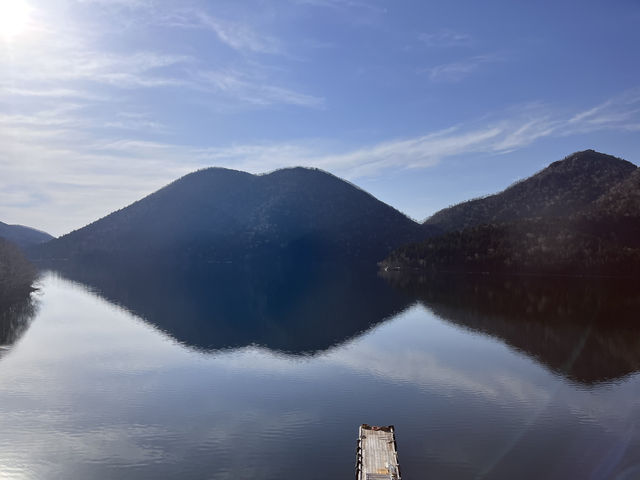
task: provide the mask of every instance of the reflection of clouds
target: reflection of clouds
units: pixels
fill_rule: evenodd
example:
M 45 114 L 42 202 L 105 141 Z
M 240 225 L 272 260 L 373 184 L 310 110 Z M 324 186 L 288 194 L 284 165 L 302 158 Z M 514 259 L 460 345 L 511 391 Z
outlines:
M 270 452 L 275 458 L 293 438 L 300 437 L 305 427 L 313 418 L 296 404 L 286 408 L 274 401 L 293 380 L 287 375 L 298 363 L 252 348 L 206 356 L 184 348 L 126 312 L 62 280 L 50 276 L 45 280 L 42 312 L 35 327 L 0 369 L 0 453 L 2 473 L 13 471 L 16 478 L 76 478 L 87 468 L 91 478 L 113 478 L 115 469 L 126 468 L 132 478 L 138 478 L 137 468 L 162 476 L 181 475 L 193 464 L 194 476 L 205 465 L 214 462 L 209 468 L 216 478 L 276 478 L 282 466 L 266 464 L 257 469 L 255 461 L 247 463 L 245 455 L 257 457 Z M 263 374 L 252 372 L 248 367 L 262 361 Z M 271 364 L 264 370 L 265 361 Z
M 508 364 L 496 363 L 490 368 L 479 368 L 473 356 L 456 348 L 456 343 L 465 339 L 469 334 L 443 324 L 421 307 L 415 307 L 396 318 L 392 324 L 386 324 L 376 329 L 366 339 L 358 340 L 348 347 L 336 352 L 331 361 L 361 372 L 365 372 L 388 381 L 406 383 L 442 395 L 452 395 L 462 392 L 482 396 L 491 401 L 510 403 L 514 401 L 539 402 L 549 399 L 549 394 L 538 385 L 523 381 L 519 371 L 509 371 Z M 485 341 L 490 348 L 498 348 L 492 340 L 474 336 L 476 342 Z
M 44 280 L 41 312 L 28 333 L 0 365 L 0 466 L 3 476 L 21 478 L 202 477 L 202 471 L 215 478 L 291 478 L 342 451 L 350 468 L 357 423 L 381 416 L 381 405 L 393 405 L 396 411 L 388 412 L 402 431 L 402 457 L 409 465 L 460 466 L 468 472 L 498 468 L 515 449 L 546 448 L 545 442 L 561 446 L 569 452 L 589 451 L 595 468 L 609 475 L 632 467 L 633 453 L 640 445 L 637 430 L 629 431 L 629 419 L 640 418 L 640 380 L 637 375 L 620 383 L 580 389 L 549 372 L 529 358 L 484 335 L 474 335 L 439 320 L 421 307 L 415 307 L 347 344 L 313 357 L 290 357 L 253 346 L 203 355 L 183 347 L 137 318 L 71 284 L 50 276 Z M 325 468 L 333 476 L 340 476 L 342 460 Z M 557 471 L 574 471 L 572 461 Z M 363 391 L 373 396 L 363 400 Z
M 436 392 L 440 395 L 454 395 L 461 392 L 482 396 L 489 400 L 497 402 L 529 401 L 545 401 L 548 397 L 547 392 L 542 391 L 534 385 L 524 384 L 518 379 L 505 374 L 486 372 L 482 377 L 473 372 L 468 372 L 453 368 L 429 352 L 423 351 L 404 351 L 391 355 L 393 352 L 381 352 L 377 349 L 366 346 L 355 356 L 336 357 L 337 363 L 343 363 L 353 369 L 359 371 L 367 372 L 390 381 L 408 383 L 424 389 Z

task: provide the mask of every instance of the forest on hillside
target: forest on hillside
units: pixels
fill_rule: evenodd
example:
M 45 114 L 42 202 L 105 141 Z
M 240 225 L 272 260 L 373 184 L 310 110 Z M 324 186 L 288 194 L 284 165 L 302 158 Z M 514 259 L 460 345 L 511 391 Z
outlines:
M 550 221 L 546 219 L 532 219 L 503 224 L 489 224 L 447 234 L 397 249 L 380 264 L 383 268 L 463 272 L 491 272 L 549 274 L 589 274 L 625 276 L 640 274 L 640 222 L 636 219 L 615 219 L 599 220 L 581 218 L 568 220 Z
M 589 150 L 573 154 L 496 195 L 463 203 L 437 213 L 425 223 L 445 229 L 444 234 L 395 249 L 380 265 L 383 269 L 458 272 L 493 272 L 547 274 L 577 274 L 625 276 L 640 276 L 640 169 L 624 160 Z

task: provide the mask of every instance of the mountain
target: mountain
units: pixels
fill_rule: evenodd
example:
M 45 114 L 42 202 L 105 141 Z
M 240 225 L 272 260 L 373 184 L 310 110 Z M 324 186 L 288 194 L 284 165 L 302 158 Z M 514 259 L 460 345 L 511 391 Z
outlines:
M 516 183 L 502 192 L 482 198 L 467 201 L 440 211 L 425 221 L 425 225 L 434 226 L 445 232 L 457 231 L 480 225 L 511 222 L 525 218 L 543 218 L 566 217 L 585 210 L 614 186 L 628 178 L 637 168 L 634 164 L 625 160 L 591 150 L 587 150 L 571 154 L 564 159 L 553 163 L 533 176 Z
M 443 235 L 397 249 L 380 264 L 386 268 L 465 272 L 498 272 L 521 273 L 622 275 L 635 276 L 640 275 L 640 213 L 638 209 L 640 194 L 640 175 L 636 166 L 626 161 L 591 151 L 576 153 L 559 162 L 555 162 L 539 173 L 494 196 L 453 207 L 433 217 L 442 219 L 435 223 L 449 232 Z M 461 220 L 467 227 L 458 229 L 451 227 Z M 501 205 L 497 200 L 510 201 L 514 203 Z
M 595 217 L 607 218 L 618 217 L 640 217 L 640 168 L 636 168 L 625 180 L 614 185 L 593 204 L 590 214 Z
M 42 231 L 19 225 L 11 225 L 0 222 L 0 237 L 4 238 L 22 247 L 26 247 L 46 242 L 54 238 L 54 237 Z
M 131 261 L 172 262 L 178 265 L 236 261 L 256 257 L 275 256 L 327 258 L 358 258 L 368 261 L 379 261 L 395 247 L 421 238 L 421 226 L 359 188 L 324 171 L 299 167 L 279 170 L 261 175 L 220 168 L 210 168 L 189 174 L 148 196 L 87 226 L 48 243 L 31 252 L 34 257 L 49 259 L 68 259 L 86 261 Z

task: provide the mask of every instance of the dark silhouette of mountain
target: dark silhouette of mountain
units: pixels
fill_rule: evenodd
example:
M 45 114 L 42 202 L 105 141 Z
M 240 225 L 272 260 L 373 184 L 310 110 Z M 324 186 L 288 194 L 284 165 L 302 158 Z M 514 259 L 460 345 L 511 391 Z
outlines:
M 494 337 L 541 363 L 551 370 L 575 382 L 590 385 L 616 380 L 640 371 L 640 299 L 635 285 L 627 281 L 617 281 L 609 279 L 521 276 L 451 275 L 401 275 L 395 272 L 386 272 L 384 277 L 399 289 L 417 297 L 428 308 L 441 318 L 462 327 Z
M 204 264 L 188 269 L 156 267 L 126 269 L 121 266 L 93 268 L 67 262 L 57 271 L 66 278 L 89 286 L 91 290 L 109 301 L 123 307 L 187 346 L 205 351 L 256 345 L 289 354 L 314 354 L 344 342 L 403 310 L 412 303 L 408 296 L 392 289 L 370 268 L 340 263 L 264 259 L 258 263 L 237 265 Z
M 26 258 L 23 253 L 17 245 L 0 237 L 0 303 L 13 300 L 17 298 L 21 298 L 28 295 L 36 278 L 36 269 Z
M 554 162 L 538 173 L 511 186 L 502 192 L 482 198 L 467 201 L 440 211 L 425 221 L 426 225 L 435 226 L 445 232 L 458 231 L 484 224 L 507 223 L 527 218 L 546 218 L 567 217 L 585 210 L 614 186 L 628 178 L 637 168 L 634 164 L 618 158 L 591 150 L 574 153 L 562 160 Z
M 42 231 L 28 227 L 17 225 L 10 225 L 0 222 L 0 237 L 4 238 L 22 247 L 27 247 L 46 242 L 54 238 L 54 237 Z
M 635 276 L 640 275 L 640 213 L 638 209 L 640 194 L 640 175 L 637 168 L 628 162 L 591 151 L 577 153 L 552 165 L 538 174 L 489 199 L 474 221 L 475 207 L 468 209 L 464 203 L 450 211 L 472 215 L 464 219 L 471 226 L 461 230 L 454 229 L 443 235 L 401 247 L 393 252 L 381 263 L 382 267 L 459 272 L 495 272 Z M 506 201 L 515 198 L 516 204 L 538 206 L 532 209 L 515 208 L 509 204 L 489 210 L 484 208 L 500 199 Z M 463 218 L 456 214 L 444 219 Z M 518 212 L 524 216 L 510 218 Z M 528 191 L 532 200 L 526 202 Z M 528 215 L 535 210 L 535 216 Z
M 250 258 L 286 255 L 294 257 L 345 257 L 379 261 L 394 247 L 418 239 L 422 235 L 420 226 L 401 213 L 351 184 L 321 170 L 302 168 L 290 168 L 259 175 L 219 168 L 210 168 L 187 175 L 154 193 L 87 226 L 48 243 L 33 252 L 34 257 L 83 260 L 163 261 L 178 265 L 245 260 Z
M 640 276 L 640 240 L 638 223 L 620 222 L 615 219 L 592 221 L 587 217 L 554 222 L 536 219 L 497 225 L 484 225 L 457 232 L 449 233 L 439 237 L 399 248 L 379 264 L 385 269 L 410 269 L 451 272 L 476 272 L 551 274 L 580 274 L 622 276 Z

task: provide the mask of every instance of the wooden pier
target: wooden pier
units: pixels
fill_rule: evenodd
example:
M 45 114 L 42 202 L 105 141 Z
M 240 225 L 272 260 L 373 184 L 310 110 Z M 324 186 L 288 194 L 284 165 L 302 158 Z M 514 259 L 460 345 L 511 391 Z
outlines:
M 401 480 L 398 458 L 394 427 L 392 426 L 371 426 L 364 424 L 359 427 L 359 433 L 357 449 L 356 472 L 356 480 Z

